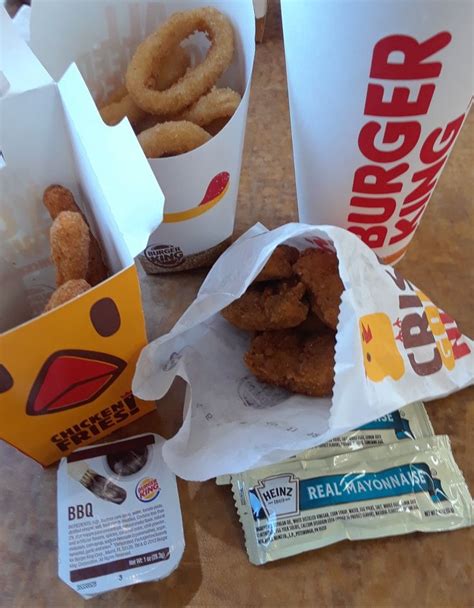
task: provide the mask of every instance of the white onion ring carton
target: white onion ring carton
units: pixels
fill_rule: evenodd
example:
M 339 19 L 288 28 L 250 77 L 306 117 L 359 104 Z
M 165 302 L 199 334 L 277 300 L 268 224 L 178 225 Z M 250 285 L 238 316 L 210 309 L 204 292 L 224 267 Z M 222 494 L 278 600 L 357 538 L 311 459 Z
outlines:
M 152 0 L 138 2 L 126 0 L 85 2 L 81 0 L 56 1 L 47 0 L 33 4 L 31 18 L 31 47 L 54 78 L 59 78 L 72 61 L 76 63 L 96 103 L 100 106 L 110 94 L 122 85 L 128 64 L 137 46 L 174 12 L 208 5 L 222 11 L 231 21 L 234 31 L 235 52 L 232 62 L 218 82 L 218 86 L 232 87 L 242 95 L 242 101 L 233 116 L 221 131 L 205 144 L 190 152 L 169 158 L 149 159 L 149 163 L 165 196 L 164 221 L 151 236 L 140 259 L 146 272 L 154 274 L 179 271 L 194 267 L 210 265 L 227 245 L 233 232 L 255 49 L 255 19 L 252 0 L 227 1 L 212 0 L 200 3 L 190 0 L 167 2 Z M 202 61 L 209 44 L 203 34 L 196 34 L 183 44 L 190 54 L 192 65 Z

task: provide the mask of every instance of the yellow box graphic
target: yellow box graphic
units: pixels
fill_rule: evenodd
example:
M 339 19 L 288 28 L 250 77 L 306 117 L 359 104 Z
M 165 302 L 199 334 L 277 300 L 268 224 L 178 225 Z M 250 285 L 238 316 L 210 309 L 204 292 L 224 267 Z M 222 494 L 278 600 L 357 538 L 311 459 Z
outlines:
M 138 355 L 147 341 L 137 272 L 135 266 L 131 266 L 87 292 L 79 298 L 0 335 L 0 406 L 2 414 L 0 437 L 44 465 L 48 465 L 77 448 L 92 443 L 154 409 L 154 404 L 141 401 L 131 396 L 131 384 Z

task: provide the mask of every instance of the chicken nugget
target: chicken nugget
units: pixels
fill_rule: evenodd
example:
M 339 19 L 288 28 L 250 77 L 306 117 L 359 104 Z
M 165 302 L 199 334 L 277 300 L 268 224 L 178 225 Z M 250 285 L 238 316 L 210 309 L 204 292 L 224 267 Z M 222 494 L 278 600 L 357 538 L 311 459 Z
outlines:
M 43 198 L 43 202 L 53 220 L 55 219 L 60 212 L 64 211 L 81 212 L 74 199 L 72 192 L 63 186 L 57 184 L 53 184 L 44 190 Z
M 253 331 L 259 331 L 280 329 L 294 327 L 303 322 L 307 316 L 309 307 L 304 298 L 306 289 L 301 282 L 294 282 L 283 281 L 263 286 L 259 285 L 251 286 L 243 295 L 221 311 L 224 318 L 238 328 Z
M 337 326 L 341 297 L 344 287 L 338 271 L 338 261 L 335 253 L 310 248 L 303 251 L 293 267 L 294 271 L 308 289 L 311 297 L 311 308 L 327 326 L 335 330 Z
M 284 244 L 276 247 L 269 259 L 267 261 L 265 265 L 255 279 L 254 282 L 267 281 L 269 280 L 291 278 L 293 272 L 292 267 L 299 257 L 299 251 L 295 248 Z
M 323 333 L 329 329 L 327 325 L 313 312 L 310 310 L 306 319 L 299 325 L 295 329 L 300 332 L 308 334 Z
M 63 211 L 58 214 L 53 223 L 50 230 L 50 239 L 52 259 L 56 267 L 56 283 L 58 287 L 69 280 L 76 279 L 84 279 L 87 274 L 89 259 L 90 236 L 89 229 L 86 223 L 80 213 L 69 211 Z
M 58 288 L 54 291 L 45 307 L 44 312 L 47 312 L 69 301 L 85 292 L 91 288 L 91 285 L 83 279 L 74 279 L 65 282 Z
M 293 392 L 316 397 L 328 396 L 331 394 L 334 380 L 335 333 L 328 330 L 320 334 L 313 334 L 307 335 L 302 332 L 291 330 L 279 330 L 281 331 L 264 332 L 253 338 L 250 350 L 245 354 L 244 361 L 250 370 L 260 381 L 282 387 Z
M 53 220 L 63 211 L 78 212 L 86 224 L 86 220 L 82 212 L 76 203 L 72 192 L 68 189 L 60 185 L 55 184 L 48 187 L 43 194 L 43 202 Z M 93 286 L 101 282 L 108 276 L 108 270 L 103 260 L 101 250 L 99 244 L 88 227 L 90 240 L 89 253 L 89 259 L 87 273 L 85 277 L 88 282 Z

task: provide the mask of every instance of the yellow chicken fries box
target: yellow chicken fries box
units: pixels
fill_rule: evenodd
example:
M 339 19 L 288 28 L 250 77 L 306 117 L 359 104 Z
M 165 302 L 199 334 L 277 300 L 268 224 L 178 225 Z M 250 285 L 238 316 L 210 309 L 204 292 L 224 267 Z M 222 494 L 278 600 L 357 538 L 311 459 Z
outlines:
M 18 38 L 5 11 L 1 8 L 0 19 L 2 47 L 0 57 L 0 193 L 0 437 L 43 465 L 49 465 L 77 448 L 97 440 L 152 410 L 155 405 L 135 399 L 131 393 L 131 382 L 137 356 L 147 341 L 138 278 L 133 258 L 145 245 L 149 235 L 162 221 L 163 195 L 129 125 L 125 123 L 113 128 L 106 127 L 100 120 L 86 86 L 75 65 L 71 66 L 59 83 L 55 84 L 24 42 Z M 52 221 L 42 201 L 44 189 L 53 184 L 61 184 L 71 191 L 99 243 L 110 277 L 72 300 L 46 313 L 44 307 L 55 288 L 55 271 L 50 258 L 50 229 Z M 73 251 L 79 243 L 72 241 L 64 244 Z

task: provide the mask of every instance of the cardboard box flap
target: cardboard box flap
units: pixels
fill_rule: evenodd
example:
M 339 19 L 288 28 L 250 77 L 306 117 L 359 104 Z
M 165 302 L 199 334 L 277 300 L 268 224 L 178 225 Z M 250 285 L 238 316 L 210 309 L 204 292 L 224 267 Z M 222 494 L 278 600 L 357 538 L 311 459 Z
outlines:
M 80 199 L 70 142 L 60 97 L 56 84 L 51 83 L 44 86 L 5 97 L 0 102 L 0 139 L 4 165 L 0 169 L 0 282 L 2 289 L 0 300 L 0 332 L 11 328 L 39 313 L 44 305 L 43 296 L 55 288 L 54 270 L 50 258 L 49 232 L 51 220 L 42 202 L 43 191 L 52 183 L 60 183 L 72 190 L 76 199 Z
M 58 84 L 71 134 L 71 138 L 85 195 L 90 202 L 94 218 L 88 216 L 92 229 L 99 237 L 110 258 L 118 257 L 122 265 L 132 262 L 134 257 L 145 248 L 149 235 L 162 222 L 163 214 L 164 196 L 148 164 L 144 162 L 142 150 L 128 122 L 124 121 L 115 127 L 107 127 L 100 118 L 92 98 L 76 66 L 72 64 Z M 112 238 L 111 231 L 120 235 L 122 239 L 117 239 L 117 234 Z M 108 248 L 113 245 L 117 249 L 112 253 Z M 122 171 L 116 172 L 115 167 L 121 167 Z M 130 174 L 135 178 L 130 180 Z
M 51 77 L 35 56 L 27 44 L 19 36 L 12 22 L 5 9 L 1 6 L 0 14 L 0 97 L 18 93 L 39 87 L 52 82 Z

